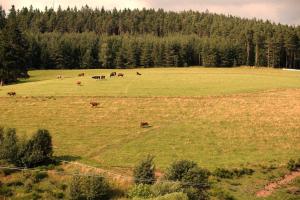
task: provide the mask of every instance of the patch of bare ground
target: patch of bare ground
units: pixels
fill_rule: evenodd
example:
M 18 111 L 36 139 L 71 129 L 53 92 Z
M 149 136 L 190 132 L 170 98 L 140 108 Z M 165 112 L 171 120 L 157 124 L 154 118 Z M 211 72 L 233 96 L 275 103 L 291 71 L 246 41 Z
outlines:
M 256 193 L 256 196 L 259 197 L 267 197 L 271 195 L 275 190 L 283 186 L 288 184 L 292 181 L 298 177 L 300 177 L 300 168 L 298 171 L 294 171 L 286 175 L 281 179 L 277 181 L 273 182 L 270 183 L 265 186 L 264 189 L 261 190 Z

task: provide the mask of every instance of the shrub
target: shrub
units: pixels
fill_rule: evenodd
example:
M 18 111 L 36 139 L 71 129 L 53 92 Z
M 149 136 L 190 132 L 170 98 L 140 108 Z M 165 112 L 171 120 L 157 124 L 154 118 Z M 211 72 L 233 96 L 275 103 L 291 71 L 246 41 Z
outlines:
M 290 171 L 296 171 L 300 166 L 300 158 L 297 163 L 296 161 L 292 159 L 288 161 L 287 165 L 287 169 Z
M 159 182 L 161 183 L 157 183 L 151 186 L 151 192 L 155 197 L 177 192 L 181 192 L 183 191 L 182 186 L 180 182 Z
M 143 160 L 135 167 L 133 175 L 134 175 L 134 182 L 137 184 L 153 184 L 155 181 L 155 166 L 153 162 L 154 157 L 148 155 L 146 158 L 146 159 Z
M 0 190 L 0 198 L 1 196 L 4 197 L 9 197 L 13 195 L 13 193 L 11 189 L 6 185 L 2 185 L 1 183 Z
M 240 177 L 244 175 L 251 175 L 255 172 L 253 171 L 255 170 L 247 168 L 237 169 L 230 170 L 222 168 L 218 168 L 214 171 L 213 175 L 217 177 L 222 178 L 231 179 L 235 177 Z
M 222 200 L 236 200 L 236 198 L 227 192 L 221 191 L 219 190 L 218 192 L 217 190 L 214 196 L 218 197 L 217 198 L 217 199 Z
M 18 141 L 15 129 L 7 129 L 7 131 L 5 133 L 2 127 L 1 129 L 0 134 L 0 159 L 6 160 L 11 163 L 16 163 L 18 159 L 17 157 L 18 151 Z
M 27 167 L 35 167 L 40 165 L 43 164 L 49 163 L 52 159 L 53 150 L 52 149 L 52 139 L 50 133 L 46 130 L 38 130 L 36 134 L 26 143 L 21 154 L 21 163 Z
M 144 198 L 144 199 L 153 197 L 152 193 L 151 192 L 151 186 L 147 184 L 139 184 L 135 185 L 129 190 L 128 195 L 131 198 Z
M 234 175 L 232 171 L 225 169 L 221 168 L 217 168 L 214 172 L 213 175 L 220 178 L 225 178 L 229 179 L 233 178 Z
M 34 183 L 38 183 L 39 182 L 45 178 L 49 177 L 48 176 L 48 173 L 46 172 L 35 172 L 33 175 L 33 179 Z
M 104 200 L 109 199 L 110 193 L 110 189 L 109 185 L 105 179 L 103 178 L 105 177 L 97 176 L 73 176 L 70 185 L 70 195 L 71 199 L 78 200 L 86 199 L 93 200 Z
M 206 190 L 200 190 L 196 188 L 192 187 L 186 187 L 183 192 L 186 194 L 187 194 L 189 200 L 204 200 L 209 199 L 209 198 L 208 194 Z
M 178 192 L 174 193 L 166 194 L 166 195 L 154 198 L 151 200 L 189 200 L 188 196 L 184 193 L 180 192 Z
M 187 186 L 191 186 L 200 190 L 208 189 L 209 188 L 209 184 L 208 180 L 209 176 L 209 172 L 208 171 L 204 169 L 200 169 L 199 167 L 195 167 L 191 169 L 185 174 L 185 175 L 182 179 L 182 184 Z
M 168 180 L 177 181 L 181 181 L 182 179 L 189 170 L 197 166 L 197 164 L 195 162 L 186 160 L 180 160 L 182 161 L 177 161 L 173 162 L 169 168 L 168 168 L 166 173 L 166 177 Z
M 209 187 L 209 183 L 208 179 L 210 174 L 208 170 L 199 168 L 197 164 L 191 161 L 184 160 L 180 161 L 177 161 L 171 164 L 171 165 L 167 170 L 166 176 L 167 180 L 180 181 L 183 186 L 184 190 L 184 194 L 185 193 L 188 195 L 189 199 L 198 199 L 207 199 L 208 197 L 207 192 L 206 192 Z
M 24 140 L 19 141 L 15 129 L 7 129 L 6 132 L 0 127 L 0 159 L 6 160 L 8 162 L 14 164 L 18 166 L 35 167 L 40 165 L 45 164 L 52 160 L 52 140 L 50 135 L 47 130 L 38 130 L 36 134 L 28 141 Z

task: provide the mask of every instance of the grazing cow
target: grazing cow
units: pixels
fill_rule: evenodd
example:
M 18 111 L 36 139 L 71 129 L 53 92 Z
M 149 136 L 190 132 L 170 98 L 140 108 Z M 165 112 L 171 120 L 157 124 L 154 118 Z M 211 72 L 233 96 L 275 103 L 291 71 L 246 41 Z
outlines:
M 112 72 L 110 75 L 110 78 L 116 76 L 118 74 L 116 72 Z
M 81 81 L 77 81 L 76 84 L 79 86 L 81 86 Z
M 97 102 L 90 102 L 90 103 L 92 107 L 93 108 L 98 106 L 100 104 Z
M 140 125 L 141 128 L 147 128 L 151 127 L 148 122 L 141 122 Z
M 11 96 L 15 96 L 16 94 L 16 92 L 8 92 L 7 95 Z
M 135 73 L 138 75 L 143 75 L 141 73 L 137 72 Z
M 91 78 L 96 79 L 98 79 L 96 80 L 101 79 L 101 76 L 94 76 Z
M 83 73 L 78 74 L 79 77 L 82 77 L 86 74 Z
M 105 76 L 103 75 L 102 74 L 100 78 L 102 79 L 105 79 Z
M 118 77 L 124 77 L 124 74 L 122 73 L 118 73 Z

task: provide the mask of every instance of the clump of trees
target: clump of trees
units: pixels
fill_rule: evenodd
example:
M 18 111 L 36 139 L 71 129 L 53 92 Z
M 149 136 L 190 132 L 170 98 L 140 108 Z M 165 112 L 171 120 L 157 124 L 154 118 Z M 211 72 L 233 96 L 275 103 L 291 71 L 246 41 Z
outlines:
M 207 199 L 208 195 L 207 191 L 210 186 L 208 179 L 210 174 L 208 170 L 200 168 L 196 163 L 191 161 L 185 160 L 177 161 L 171 164 L 166 173 L 164 179 L 157 182 L 155 182 L 155 178 L 153 169 L 153 157 L 148 156 L 145 160 L 141 161 L 140 164 L 136 166 L 134 175 L 134 179 L 136 184 L 129 192 L 129 197 L 147 198 L 151 198 L 158 199 L 163 196 L 172 194 L 178 196 L 178 199 Z M 140 173 L 135 173 L 138 171 Z
M 9 129 L 5 130 L 2 128 L 0 128 L 0 159 L 5 160 L 9 163 L 13 164 L 20 167 L 34 167 L 50 163 L 54 160 L 52 156 L 53 154 L 52 139 L 50 134 L 47 130 L 41 129 L 37 130 L 37 131 L 31 138 L 27 140 L 23 138 L 20 139 L 17 135 L 15 129 Z

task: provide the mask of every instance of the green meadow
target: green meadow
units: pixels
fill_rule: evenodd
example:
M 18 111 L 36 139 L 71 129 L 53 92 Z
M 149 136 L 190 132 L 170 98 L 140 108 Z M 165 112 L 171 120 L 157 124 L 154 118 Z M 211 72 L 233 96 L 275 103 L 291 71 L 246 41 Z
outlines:
M 230 180 L 215 181 L 212 188 L 228 191 L 239 199 L 256 199 L 255 193 L 267 183 L 287 173 L 287 169 L 282 168 L 290 158 L 297 159 L 300 153 L 300 72 L 261 68 L 193 68 L 169 68 L 114 70 L 46 70 L 30 71 L 30 78 L 13 85 L 0 87 L 0 126 L 16 128 L 19 135 L 30 135 L 39 128 L 47 128 L 52 134 L 55 155 L 64 160 L 73 160 L 119 173 L 129 173 L 138 161 L 149 154 L 154 155 L 157 170 L 163 172 L 170 163 L 180 159 L 188 159 L 196 161 L 200 166 L 213 170 L 219 167 L 230 168 L 250 167 L 256 170 L 253 176 Z M 284 187 L 271 195 L 267 199 L 286 199 L 290 185 Z M 124 73 L 125 77 L 108 77 L 111 71 Z M 106 80 L 95 80 L 90 77 L 101 74 L 106 76 Z M 141 121 L 149 122 L 152 128 L 140 128 Z M 100 103 L 98 107 L 92 108 L 90 104 L 92 101 Z M 7 92 L 15 91 L 17 96 L 9 97 Z M 85 73 L 85 77 L 78 77 L 78 73 Z M 63 79 L 57 79 L 57 75 L 62 75 Z M 271 166 L 279 166 L 275 171 Z M 135 75 L 138 70 L 142 76 Z M 77 81 L 81 81 L 81 86 L 77 85 Z
M 38 128 L 44 128 L 49 129 L 53 136 L 56 156 L 73 156 L 85 163 L 108 168 L 117 167 L 132 167 L 140 159 L 149 154 L 154 154 L 158 169 L 164 170 L 173 160 L 186 158 L 197 161 L 201 166 L 211 169 L 218 167 L 238 167 L 244 165 L 252 165 L 274 163 L 285 163 L 288 159 L 296 157 L 300 152 L 299 139 L 300 125 L 300 72 L 295 72 L 272 69 L 230 68 L 162 68 L 158 69 L 147 69 L 115 70 L 125 74 L 125 77 L 108 77 L 113 70 L 42 70 L 30 72 L 31 79 L 21 81 L 19 84 L 0 87 L 0 121 L 2 126 L 9 127 L 16 127 L 20 134 L 29 135 Z M 102 74 L 107 76 L 106 80 L 94 80 L 90 76 Z M 144 129 L 139 127 L 142 120 L 150 123 L 153 127 Z M 95 101 L 100 103 L 97 108 L 91 108 L 90 101 Z M 14 97 L 8 97 L 6 93 L 10 91 L 14 91 L 18 94 Z M 85 77 L 77 77 L 80 72 L 85 72 Z M 57 75 L 62 75 L 64 79 L 56 79 Z M 76 84 L 77 80 L 81 80 L 81 87 Z M 136 71 L 140 72 L 143 76 L 137 76 Z

